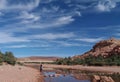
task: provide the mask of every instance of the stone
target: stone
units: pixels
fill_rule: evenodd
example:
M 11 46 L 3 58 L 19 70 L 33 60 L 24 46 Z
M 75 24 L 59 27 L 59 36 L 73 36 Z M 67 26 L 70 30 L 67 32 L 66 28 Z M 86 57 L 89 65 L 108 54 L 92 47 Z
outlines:
M 93 75 L 93 79 L 92 82 L 100 82 L 100 77 L 97 75 Z

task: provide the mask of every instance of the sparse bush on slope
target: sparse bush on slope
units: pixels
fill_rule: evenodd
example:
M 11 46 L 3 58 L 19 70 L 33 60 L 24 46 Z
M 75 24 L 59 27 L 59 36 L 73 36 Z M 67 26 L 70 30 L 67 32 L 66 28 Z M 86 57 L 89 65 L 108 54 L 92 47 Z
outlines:
M 16 59 L 13 54 L 12 52 L 5 52 L 5 53 L 4 55 L 1 51 L 0 54 L 0 64 L 2 64 L 4 62 L 9 63 L 7 64 L 15 65 L 16 61 Z
M 100 56 L 100 55 L 96 57 L 91 55 L 88 56 L 83 59 L 81 58 L 74 58 L 76 59 L 68 58 L 58 59 L 56 62 L 56 64 L 69 65 L 82 65 L 95 66 L 106 66 L 104 65 L 109 66 L 113 65 L 116 66 L 120 66 L 120 55 L 118 54 L 119 55 L 115 54 L 117 55 L 113 55 L 109 57 L 103 58 L 105 57 Z

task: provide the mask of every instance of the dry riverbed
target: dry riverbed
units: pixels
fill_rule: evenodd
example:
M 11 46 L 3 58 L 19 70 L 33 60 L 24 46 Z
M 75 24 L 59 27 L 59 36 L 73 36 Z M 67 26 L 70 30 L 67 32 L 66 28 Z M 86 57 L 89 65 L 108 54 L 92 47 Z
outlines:
M 37 70 L 29 67 L 21 66 L 16 65 L 16 66 L 7 65 L 4 65 L 0 66 L 0 82 L 43 82 L 43 78 L 44 77 L 40 76 L 40 72 Z

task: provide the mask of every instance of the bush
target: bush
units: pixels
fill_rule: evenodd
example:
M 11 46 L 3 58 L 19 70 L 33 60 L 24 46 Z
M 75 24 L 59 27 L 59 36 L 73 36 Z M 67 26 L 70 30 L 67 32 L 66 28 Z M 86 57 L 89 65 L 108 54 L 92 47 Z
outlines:
M 4 53 L 0 52 L 0 65 L 2 65 L 3 59 L 3 54 Z
M 5 60 L 3 61 L 9 64 L 14 65 L 15 65 L 16 61 L 16 59 L 13 54 L 12 52 L 6 52 L 3 59 Z
M 20 62 L 17 62 L 17 64 L 23 66 L 24 64 Z
M 115 65 L 116 66 L 120 66 L 120 55 L 119 54 L 115 54 L 114 56 L 114 54 L 110 56 L 105 58 L 101 56 L 96 57 L 91 55 L 88 56 L 83 59 L 77 58 L 73 59 L 69 57 L 67 58 L 59 59 L 55 62 L 56 64 L 69 65 L 77 65 L 75 64 L 80 65 L 85 65 L 92 66 L 90 65 L 95 66 L 103 66 L 108 65 L 106 66 L 111 66 Z

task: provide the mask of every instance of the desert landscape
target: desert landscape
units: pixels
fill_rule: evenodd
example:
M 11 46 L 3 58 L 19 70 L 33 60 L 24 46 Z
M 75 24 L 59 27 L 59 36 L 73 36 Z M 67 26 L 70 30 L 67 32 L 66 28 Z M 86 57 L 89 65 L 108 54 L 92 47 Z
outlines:
M 120 0 L 0 0 L 0 82 L 120 82 Z
M 19 59 L 19 62 L 21 62 L 25 64 L 27 66 L 34 67 L 34 66 L 38 68 L 40 64 L 44 63 L 43 66 L 43 70 L 48 70 L 61 69 L 73 70 L 77 70 L 87 72 L 91 72 L 91 75 L 94 75 L 94 73 L 105 74 L 105 75 L 110 74 L 108 75 L 118 74 L 119 76 L 120 72 L 119 59 L 112 59 L 113 61 L 111 62 L 111 58 L 118 56 L 119 58 L 119 55 L 115 55 L 113 54 L 118 54 L 120 53 L 119 51 L 119 47 L 120 41 L 116 39 L 112 38 L 108 40 L 99 41 L 101 42 L 96 43 L 90 51 L 86 52 L 82 55 L 74 56 L 70 58 L 71 57 L 66 58 L 52 57 L 33 57 L 23 58 Z M 79 66 L 80 61 L 81 62 L 80 60 L 87 61 L 89 60 L 89 62 L 85 64 L 82 65 L 82 62 Z M 97 63 L 95 62 L 95 58 L 96 59 L 98 58 L 97 62 Z M 94 64 L 89 64 L 91 65 L 87 64 L 90 62 L 91 63 L 93 62 Z M 89 59 L 89 54 L 92 54 L 92 57 L 91 55 Z M 76 61 L 76 63 L 77 63 L 79 64 L 76 64 L 73 62 Z M 105 62 L 109 60 L 110 62 L 106 63 L 108 62 Z M 50 61 L 52 62 L 48 62 L 48 60 Z M 35 62 L 33 61 L 38 60 Z M 88 59 L 86 60 L 83 59 Z M 79 62 L 78 61 L 79 58 Z M 76 60 L 77 58 L 77 61 Z M 44 62 L 41 62 L 42 61 Z M 48 63 L 50 64 L 47 64 Z M 110 66 L 111 65 L 113 66 Z
M 5 82 L 48 82 L 45 80 L 51 78 L 45 77 L 45 74 L 43 73 L 49 73 L 51 70 L 53 74 L 55 71 L 56 70 L 60 69 L 64 70 L 68 70 L 68 71 L 72 70 L 81 71 L 82 75 L 81 74 L 71 73 L 74 74 L 78 79 L 78 77 L 82 79 L 83 79 L 84 74 L 87 76 L 84 77 L 88 77 L 88 75 L 86 74 L 85 73 L 90 73 L 88 74 L 93 76 L 97 74 L 108 75 L 112 76 L 113 75 L 115 74 L 119 76 L 120 74 L 119 58 L 119 53 L 120 48 L 119 44 L 120 41 L 112 38 L 113 39 L 105 40 L 101 41 L 95 44 L 91 50 L 87 52 L 82 55 L 75 56 L 66 58 L 54 57 L 45 57 L 35 56 L 19 58 L 16 59 L 12 53 L 12 52 L 1 53 L 0 55 L 2 59 L 1 58 L 0 75 L 0 81 Z M 42 72 L 40 72 L 40 66 L 42 63 Z M 94 54 L 92 56 L 88 55 L 90 54 Z M 109 60 L 111 62 L 106 62 Z M 59 74 L 55 74 L 57 75 L 61 76 Z M 89 80 L 87 80 L 87 82 L 91 81 Z M 50 76 L 54 76 L 55 75 L 50 75 Z M 113 55 L 116 54 L 118 55 Z M 118 82 L 120 81 L 115 81 Z
M 30 67 L 31 66 L 33 66 L 33 63 L 32 65 L 30 64 L 26 67 L 27 66 L 23 66 L 15 65 L 17 66 L 6 65 L 0 66 L 0 74 L 1 72 L 0 78 L 1 76 L 0 81 L 5 82 L 44 82 L 44 74 L 40 73 L 39 69 L 38 71 L 39 68 L 35 69 Z M 72 66 L 64 65 L 57 65 L 47 64 L 43 64 L 43 70 L 59 69 L 65 69 L 78 70 L 83 71 L 96 72 L 108 74 L 120 73 L 120 67 L 114 66 L 110 67 L 112 66 L 103 67 L 87 66 L 76 65 Z

